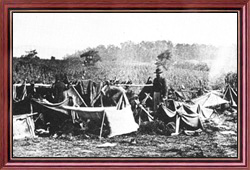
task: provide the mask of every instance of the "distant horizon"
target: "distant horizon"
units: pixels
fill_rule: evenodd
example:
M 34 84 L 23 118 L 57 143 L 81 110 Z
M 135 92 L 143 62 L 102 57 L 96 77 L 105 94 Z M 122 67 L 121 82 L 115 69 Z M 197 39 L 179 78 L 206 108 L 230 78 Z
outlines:
M 74 54 L 80 51 L 83 51 L 89 48 L 92 49 L 94 49 L 98 47 L 99 46 L 105 46 L 106 49 L 108 46 L 112 46 L 112 45 L 120 48 L 122 43 L 131 42 L 135 44 L 139 44 L 143 42 L 151 42 L 164 41 L 173 43 L 174 46 L 178 45 L 176 44 L 195 45 L 201 45 L 212 46 L 217 48 L 226 47 L 237 46 L 237 44 L 225 45 L 227 46 L 217 45 L 207 44 L 191 43 L 193 44 L 185 43 L 174 43 L 170 40 L 163 40 L 147 41 L 143 41 L 136 43 L 132 41 L 128 40 L 129 41 L 122 42 L 117 45 L 113 44 L 106 45 L 100 44 L 94 47 L 87 47 L 83 49 L 79 49 L 74 52 L 70 54 L 66 54 L 62 57 L 58 58 L 58 57 L 53 55 L 51 56 L 46 57 L 42 57 L 39 55 L 39 51 L 38 50 L 34 48 L 23 51 L 23 54 L 19 56 L 14 56 L 13 54 L 13 57 L 20 58 L 21 56 L 27 54 L 25 53 L 32 50 L 36 50 L 38 53 L 37 57 L 38 56 L 41 59 L 51 59 L 52 56 L 59 60 L 63 60 L 64 58 Z
M 112 45 L 118 46 L 124 42 L 130 41 L 137 43 L 144 41 L 152 41 L 163 40 L 170 41 L 174 44 L 201 44 L 217 46 L 225 46 L 237 44 L 237 13 L 13 13 L 13 56 L 19 57 L 27 51 L 36 49 L 41 58 L 49 58 L 54 55 L 57 59 L 61 59 L 67 55 L 73 54 L 78 51 L 88 48 L 94 48 L 101 44 L 105 46 Z

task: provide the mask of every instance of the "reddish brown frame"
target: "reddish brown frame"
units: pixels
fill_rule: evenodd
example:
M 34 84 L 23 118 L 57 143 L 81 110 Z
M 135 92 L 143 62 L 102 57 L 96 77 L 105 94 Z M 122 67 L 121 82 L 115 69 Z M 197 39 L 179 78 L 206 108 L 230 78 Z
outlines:
M 247 84 L 250 72 L 248 68 L 250 61 L 247 57 L 249 56 L 249 23 L 250 19 L 249 14 L 249 0 L 215 0 L 211 1 L 207 0 L 194 0 L 190 1 L 186 0 L 135 0 L 133 1 L 125 0 L 60 0 L 6 0 L 0 0 L 1 4 L 0 7 L 1 15 L 0 20 L 1 32 L 0 36 L 1 40 L 0 51 L 1 55 L 0 70 L 0 112 L 0 164 L 0 168 L 7 169 L 41 169 L 48 168 L 77 169 L 81 168 L 94 169 L 101 169 L 120 168 L 125 169 L 129 168 L 150 169 L 154 168 L 183 169 L 208 169 L 212 168 L 219 169 L 250 169 L 249 165 L 250 161 L 249 156 L 250 150 L 247 145 L 250 140 L 249 130 L 250 126 L 249 125 L 250 119 L 246 112 L 249 111 L 249 100 L 247 98 L 250 94 Z M 241 121 L 242 136 L 241 147 L 242 157 L 240 161 L 227 161 L 223 160 L 213 161 L 193 161 L 188 159 L 180 161 L 166 161 L 135 160 L 137 161 L 123 159 L 111 160 L 113 159 L 99 160 L 88 160 L 82 161 L 76 160 L 72 161 L 64 159 L 62 160 L 36 160 L 28 159 L 21 161 L 10 160 L 8 150 L 9 144 L 8 137 L 9 131 L 8 127 L 9 119 L 9 79 L 10 64 L 9 53 L 9 9 L 35 9 L 40 10 L 47 9 L 60 10 L 64 9 L 69 10 L 83 9 L 88 10 L 125 10 L 157 10 L 161 9 L 168 10 L 233 10 L 231 9 L 239 11 L 241 15 L 240 22 L 240 37 L 239 44 L 241 44 L 240 51 L 241 64 L 240 69 L 241 75 L 239 80 L 241 85 L 241 110 L 242 114 Z

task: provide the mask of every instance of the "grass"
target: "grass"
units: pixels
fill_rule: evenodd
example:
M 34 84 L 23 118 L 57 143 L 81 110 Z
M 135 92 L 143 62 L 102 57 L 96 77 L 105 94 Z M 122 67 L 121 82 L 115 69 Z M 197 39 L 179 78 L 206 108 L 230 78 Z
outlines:
M 129 135 L 116 136 L 112 138 L 104 138 L 100 140 L 96 138 L 88 138 L 81 136 L 83 135 L 73 136 L 69 135 L 58 138 L 48 137 L 41 137 L 30 139 L 14 140 L 13 145 L 13 157 L 71 157 L 83 158 L 96 157 L 132 157 L 137 158 L 141 157 L 154 158 L 199 158 L 224 158 L 237 157 L 237 150 L 238 146 L 237 137 L 237 123 L 231 120 L 233 115 L 229 116 L 224 114 L 216 118 L 225 120 L 222 125 L 224 126 L 215 128 L 215 124 L 211 121 L 204 123 L 205 130 L 198 136 L 187 136 L 183 134 L 176 136 L 170 136 L 155 134 L 149 134 L 137 132 Z M 108 143 L 115 143 L 116 145 L 112 147 L 100 147 L 97 145 Z M 234 132 L 232 133 L 223 133 L 225 132 Z

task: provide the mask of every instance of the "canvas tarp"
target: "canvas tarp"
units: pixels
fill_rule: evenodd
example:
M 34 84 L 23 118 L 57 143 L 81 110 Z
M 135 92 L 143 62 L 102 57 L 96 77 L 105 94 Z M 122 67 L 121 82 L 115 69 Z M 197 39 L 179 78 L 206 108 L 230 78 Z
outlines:
M 73 100 L 73 101 L 77 106 L 86 105 L 84 101 L 76 90 L 72 85 L 69 89 L 64 92 L 65 98 L 65 100 L 59 103 L 52 103 L 46 100 L 47 99 L 40 100 L 36 99 L 32 99 L 32 102 L 34 102 L 42 106 L 47 108 L 48 109 L 59 112 L 63 113 L 67 115 L 69 115 L 68 111 L 62 108 L 62 106 L 66 106 L 69 105 L 69 96 L 71 96 Z
M 176 129 L 180 128 L 178 127 L 181 126 L 185 126 L 186 128 L 191 130 L 200 128 L 201 126 L 200 118 L 198 114 L 189 107 L 188 105 L 181 102 L 179 102 L 171 101 L 171 107 L 175 107 L 170 109 L 171 108 L 166 107 L 166 105 L 162 105 L 161 107 L 166 115 L 165 120 L 163 120 L 167 123 L 169 121 L 174 121 L 178 119 L 180 119 L 180 121 L 179 126 L 176 123 Z
M 24 99 L 27 95 L 27 93 L 26 84 L 24 84 L 20 86 L 16 86 L 16 87 L 12 89 L 16 91 L 13 93 L 16 93 L 15 96 L 14 100 L 15 99 L 20 100 L 24 100 Z
M 74 86 L 78 91 L 81 96 L 82 96 L 88 93 L 87 87 L 88 89 L 89 80 L 78 80 L 77 84 Z
M 202 119 L 206 119 L 210 118 L 212 114 L 214 111 L 213 109 L 203 107 L 198 104 L 199 105 L 193 104 L 195 105 L 187 105 L 192 111 L 198 114 L 199 114 L 199 115 Z
M 138 126 L 135 122 L 131 108 L 131 107 L 125 94 L 125 92 L 121 97 L 117 106 L 111 107 L 84 107 L 68 106 L 68 99 L 67 99 L 60 103 L 56 103 L 54 104 L 49 102 L 45 100 L 41 101 L 37 100 L 33 100 L 33 101 L 42 106 L 52 110 L 55 111 L 60 112 L 67 115 L 72 116 L 72 118 L 76 119 L 80 118 L 85 119 L 92 119 L 96 120 L 97 119 L 101 120 L 102 119 L 104 114 L 105 114 L 108 120 L 111 131 L 110 135 L 108 136 L 110 137 L 118 135 L 130 133 L 138 130 Z
M 24 98 L 28 95 L 28 91 L 30 87 L 31 89 L 31 84 L 30 84 L 24 83 L 26 84 L 13 84 L 12 92 L 13 94 L 13 99 L 16 100 L 24 100 Z M 51 84 L 34 84 L 35 88 L 41 88 L 39 87 L 47 88 L 51 88 Z
M 120 110 L 114 109 L 105 109 L 106 115 L 109 122 L 109 125 L 111 129 L 111 133 L 110 133 L 109 137 L 130 133 L 136 131 L 138 131 L 137 130 L 139 126 L 135 122 L 132 110 L 131 111 L 131 106 L 126 106 L 126 107 Z
M 31 100 L 32 108 L 33 112 L 38 112 L 40 116 L 41 115 L 42 115 L 39 120 L 39 121 L 36 122 L 36 126 L 40 127 L 41 128 L 46 128 L 46 124 L 49 123 L 51 127 L 50 130 L 52 133 L 58 130 L 60 130 L 59 128 L 63 125 L 66 120 L 70 118 L 70 113 L 66 110 L 61 107 L 64 105 L 68 105 L 69 101 L 69 99 L 64 100 L 63 102 L 57 103 L 51 103 L 44 99 L 45 100 L 39 100 L 33 99 Z
M 71 86 L 68 90 L 64 91 L 64 95 L 65 95 L 67 99 L 70 95 L 73 99 L 73 102 L 79 106 L 83 106 L 86 107 L 87 105 L 86 103 L 78 92 L 75 88 L 74 86 Z
M 35 115 L 33 114 L 24 114 L 22 115 L 14 115 L 13 118 L 13 139 L 21 139 L 27 137 L 27 138 L 31 138 L 35 137 L 35 131 L 34 133 L 35 128 L 34 119 L 33 121 L 32 115 Z
M 211 116 L 214 112 L 214 110 L 212 109 L 206 108 L 199 105 L 198 105 L 197 109 L 197 113 L 204 119 L 207 119 L 211 117 Z
M 74 111 L 77 115 L 77 117 L 85 119 L 102 119 L 104 112 L 106 116 L 110 126 L 111 132 L 108 137 L 113 137 L 113 136 L 125 134 L 133 132 L 137 130 L 139 126 L 135 122 L 133 115 L 133 113 L 130 106 L 127 106 L 120 110 L 117 110 L 117 107 L 79 107 L 63 106 L 63 108 L 69 110 Z
M 206 94 L 197 98 L 193 99 L 192 102 L 193 102 L 198 105 L 198 104 L 203 107 L 213 107 L 228 103 L 229 103 L 229 102 L 223 99 L 217 95 L 212 92 L 210 92 Z
M 220 97 L 223 97 L 223 95 L 220 90 L 213 90 L 209 92 L 212 93 Z
M 187 105 L 183 104 L 182 105 L 181 107 L 177 109 L 178 116 L 180 117 L 181 121 L 182 121 L 187 125 L 192 128 L 197 129 L 201 127 L 200 119 L 199 115 L 195 112 L 192 111 Z
M 164 111 L 169 118 L 172 118 L 176 116 L 176 111 L 173 111 L 165 106 L 166 105 L 163 105 L 161 106 Z
M 101 82 L 97 83 L 92 81 L 93 80 L 80 80 L 80 82 L 79 80 L 75 86 L 74 86 L 77 91 L 80 95 L 80 96 L 84 98 L 87 105 L 89 106 L 93 106 L 93 103 L 95 99 L 98 95 L 99 94 L 102 87 L 103 87 L 103 83 Z
M 32 111 L 31 112 L 32 106 L 31 108 L 30 100 L 26 98 L 26 99 L 18 101 L 13 101 L 12 106 L 12 114 L 15 115 L 19 115 L 27 113 L 31 113 Z
M 69 100 L 67 97 L 65 100 L 59 103 L 51 103 L 45 99 L 42 100 L 32 99 L 32 105 L 37 104 L 40 106 L 44 107 L 53 111 L 61 112 L 62 113 L 68 115 L 68 111 L 62 108 L 62 106 L 67 106 L 69 101 Z

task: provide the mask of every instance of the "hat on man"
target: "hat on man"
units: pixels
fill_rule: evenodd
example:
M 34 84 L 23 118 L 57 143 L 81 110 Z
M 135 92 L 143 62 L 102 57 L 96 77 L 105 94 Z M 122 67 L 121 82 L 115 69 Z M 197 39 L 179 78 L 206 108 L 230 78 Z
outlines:
M 154 73 L 159 74 L 163 73 L 162 72 L 158 67 Z

